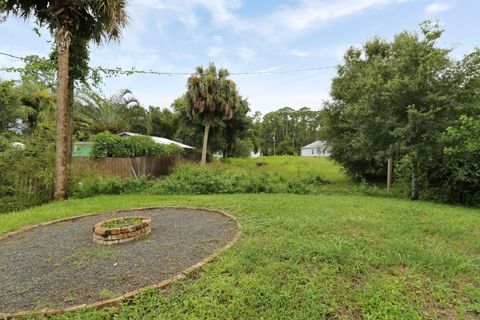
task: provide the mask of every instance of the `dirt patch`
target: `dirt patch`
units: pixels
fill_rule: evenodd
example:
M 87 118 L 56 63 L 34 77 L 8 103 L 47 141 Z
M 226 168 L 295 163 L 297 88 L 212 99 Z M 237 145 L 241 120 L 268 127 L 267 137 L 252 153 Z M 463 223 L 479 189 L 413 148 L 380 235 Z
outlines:
M 71 221 L 66 221 L 36 228 L 0 240 L 0 313 L 7 313 L 19 310 L 30 310 L 44 308 L 53 308 L 58 309 L 115 297 L 133 290 L 158 283 L 177 274 L 208 256 L 215 250 L 224 246 L 233 239 L 237 231 L 236 222 L 222 214 L 200 210 L 167 208 L 161 209 L 143 210 L 139 212 L 118 212 L 84 217 Z M 102 246 L 92 242 L 92 226 L 103 220 L 125 216 L 144 216 L 152 219 L 152 232 L 145 239 L 114 246 Z

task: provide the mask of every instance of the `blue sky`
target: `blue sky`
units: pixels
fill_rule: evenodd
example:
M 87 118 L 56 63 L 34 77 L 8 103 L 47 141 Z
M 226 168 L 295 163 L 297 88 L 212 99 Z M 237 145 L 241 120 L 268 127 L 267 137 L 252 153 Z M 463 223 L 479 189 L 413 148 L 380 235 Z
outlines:
M 112 43 L 99 47 L 91 46 L 91 65 L 96 66 L 147 69 L 170 72 L 191 72 L 199 65 L 207 65 L 210 61 L 233 72 L 277 71 L 336 65 L 342 61 L 342 55 L 350 45 L 358 46 L 377 35 L 389 39 L 402 30 L 415 30 L 420 22 L 426 19 L 438 20 L 446 30 L 440 45 L 454 48 L 452 55 L 458 58 L 478 46 L 480 0 L 235 0 L 130 0 L 128 10 L 130 22 L 120 43 Z M 330 81 L 335 72 L 335 68 L 294 73 L 243 75 L 232 75 L 242 95 L 248 98 L 252 110 L 264 113 L 286 106 L 297 108 L 305 106 L 315 109 L 321 108 L 322 102 L 329 98 Z M 185 92 L 187 76 L 166 76 L 138 75 L 107 79 L 103 90 L 108 96 L 120 89 L 129 87 L 145 106 L 152 105 L 164 107 L 170 106 L 173 100 Z M 32 31 L 33 21 L 25 22 L 10 16 L 6 23 L 0 24 L 0 51 L 20 55 L 32 54 L 47 55 L 51 47 L 49 32 L 44 30 L 40 38 Z M 18 61 L 5 57 L 0 57 L 0 66 L 19 65 Z M 12 76 L 0 73 L 0 77 L 5 78 Z

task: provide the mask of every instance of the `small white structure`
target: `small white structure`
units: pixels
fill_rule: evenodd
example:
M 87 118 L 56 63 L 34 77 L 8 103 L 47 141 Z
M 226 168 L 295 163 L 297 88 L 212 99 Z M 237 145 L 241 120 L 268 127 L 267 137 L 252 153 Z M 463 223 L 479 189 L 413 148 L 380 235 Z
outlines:
M 261 157 L 261 154 L 260 149 L 259 151 L 255 153 L 256 152 L 252 151 L 250 153 L 250 158 L 257 158 Z
M 177 145 L 185 149 L 194 149 L 194 147 L 189 146 L 172 140 L 160 137 L 152 136 L 148 136 L 155 142 L 159 144 L 166 144 L 164 145 L 173 144 Z M 128 132 L 124 132 L 117 134 L 120 136 L 141 136 L 141 134 L 134 133 Z
M 25 149 L 25 144 L 20 142 L 13 142 L 11 143 L 12 147 L 19 149 Z
M 305 146 L 301 148 L 301 156 L 318 157 L 326 157 L 330 156 L 330 152 L 327 145 L 325 141 L 322 141 L 318 140 Z

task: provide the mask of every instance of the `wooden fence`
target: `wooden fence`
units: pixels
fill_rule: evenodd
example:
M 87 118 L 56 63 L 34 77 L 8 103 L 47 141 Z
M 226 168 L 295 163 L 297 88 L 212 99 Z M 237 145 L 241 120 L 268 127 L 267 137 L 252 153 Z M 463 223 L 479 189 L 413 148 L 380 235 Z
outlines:
M 150 157 L 124 158 L 106 158 L 94 159 L 83 157 L 76 157 L 72 158 L 72 171 L 75 176 L 94 175 L 106 177 L 113 176 L 123 179 L 142 176 L 155 177 L 166 175 L 179 163 L 183 161 L 192 161 L 196 162 L 200 160 L 201 155 L 196 153 L 190 153 L 183 155 L 175 155 L 163 156 L 158 158 Z

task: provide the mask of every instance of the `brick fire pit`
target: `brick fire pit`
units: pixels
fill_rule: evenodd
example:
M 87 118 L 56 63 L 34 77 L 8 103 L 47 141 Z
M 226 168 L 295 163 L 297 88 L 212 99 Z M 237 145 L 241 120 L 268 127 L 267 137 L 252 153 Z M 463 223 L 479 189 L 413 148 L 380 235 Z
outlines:
M 93 229 L 93 241 L 98 244 L 107 245 L 119 244 L 129 242 L 143 237 L 147 235 L 151 232 L 151 218 L 133 216 L 131 217 L 116 218 L 96 223 Z

